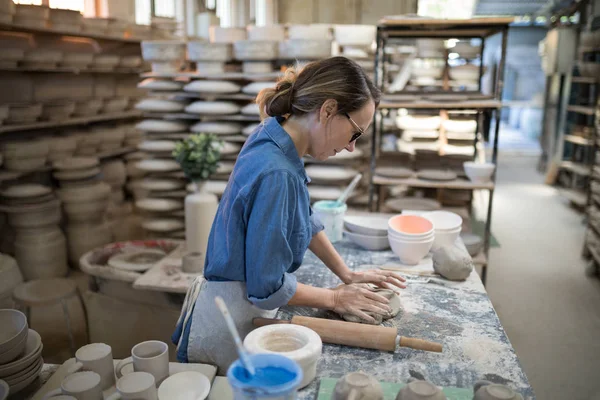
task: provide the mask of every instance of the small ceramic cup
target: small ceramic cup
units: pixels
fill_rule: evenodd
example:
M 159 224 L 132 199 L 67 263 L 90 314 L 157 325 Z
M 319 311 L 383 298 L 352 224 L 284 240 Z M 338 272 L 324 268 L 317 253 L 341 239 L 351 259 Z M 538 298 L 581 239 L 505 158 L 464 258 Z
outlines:
M 204 254 L 199 252 L 191 252 L 184 255 L 182 259 L 182 268 L 183 272 L 188 273 L 202 273 L 204 268 Z
M 101 378 L 101 387 L 103 391 L 115 385 L 115 376 L 113 359 L 111 346 L 103 343 L 93 343 L 79 348 L 75 354 L 77 362 L 68 370 L 68 375 L 83 369 L 83 370 L 96 372 Z
M 116 388 L 118 393 L 122 399 L 126 399 L 157 400 L 158 398 L 156 385 L 154 377 L 152 374 L 145 372 L 133 372 L 122 377 L 117 381 Z
M 508 386 L 497 384 L 487 381 L 478 381 L 474 387 L 475 397 L 474 395 L 474 400 L 523 400 L 523 397 Z
M 399 391 L 399 392 L 395 400 L 446 400 L 447 398 L 440 388 L 436 386 L 429 382 L 421 380 L 416 380 L 409 383 Z
M 344 400 L 353 398 L 358 399 L 383 400 L 384 397 L 382 388 L 379 382 L 373 377 L 362 372 L 352 372 L 339 379 L 335 387 L 332 399 L 335 400 Z
M 131 352 L 132 356 L 119 362 L 116 368 L 116 375 L 119 380 L 123 375 L 122 370 L 126 365 L 133 364 L 134 371 L 139 372 L 148 372 L 154 376 L 156 385 L 160 385 L 163 380 L 169 376 L 169 360 L 168 347 L 166 343 L 159 341 L 147 341 L 138 344 L 132 348 Z
M 63 379 L 60 388 L 48 392 L 43 398 L 43 400 L 54 398 L 61 395 L 66 395 L 75 397 L 78 400 L 103 400 L 103 395 L 101 385 L 101 378 L 99 374 L 91 371 L 86 371 L 84 372 L 77 372 L 70 375 Z

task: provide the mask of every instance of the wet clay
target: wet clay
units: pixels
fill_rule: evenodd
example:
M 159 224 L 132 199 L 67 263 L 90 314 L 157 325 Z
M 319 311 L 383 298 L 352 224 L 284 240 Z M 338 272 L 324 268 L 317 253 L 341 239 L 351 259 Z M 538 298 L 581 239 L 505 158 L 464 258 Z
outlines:
M 350 314 L 342 314 L 341 317 L 345 320 L 351 322 L 379 325 L 385 320 L 395 317 L 401 310 L 401 303 L 399 295 L 395 291 L 388 289 L 373 288 L 372 286 L 364 285 L 369 289 L 374 292 L 390 300 L 389 304 L 388 304 L 391 309 L 390 313 L 384 316 L 368 312 L 365 313 L 367 314 L 375 319 L 375 322 L 366 321 L 354 315 Z
M 444 246 L 434 251 L 432 257 L 434 270 L 446 279 L 459 281 L 467 279 L 471 273 L 474 267 L 472 258 L 465 249 L 454 244 L 449 246 Z

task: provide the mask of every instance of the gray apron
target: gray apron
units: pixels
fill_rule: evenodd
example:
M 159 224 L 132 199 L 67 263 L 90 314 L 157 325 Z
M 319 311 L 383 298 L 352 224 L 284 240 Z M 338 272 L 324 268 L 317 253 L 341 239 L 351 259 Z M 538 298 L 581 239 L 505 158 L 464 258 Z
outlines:
M 225 302 L 235 323 L 242 340 L 253 330 L 252 320 L 257 317 L 270 318 L 275 318 L 278 309 L 272 310 L 264 310 L 257 307 L 247 300 L 246 282 L 231 281 L 221 282 L 204 280 L 200 284 L 200 289 L 196 299 L 193 312 L 187 352 L 189 362 L 196 363 L 208 363 L 218 366 L 218 375 L 225 375 L 229 367 L 238 357 L 236 347 L 222 315 L 214 301 L 215 296 L 221 296 Z

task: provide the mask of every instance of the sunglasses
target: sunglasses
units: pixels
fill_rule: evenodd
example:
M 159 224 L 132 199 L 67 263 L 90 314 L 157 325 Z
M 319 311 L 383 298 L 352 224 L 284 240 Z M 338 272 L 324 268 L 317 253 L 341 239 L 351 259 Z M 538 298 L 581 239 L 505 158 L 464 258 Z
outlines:
M 354 133 L 349 142 L 350 143 L 354 142 L 355 141 L 361 136 L 364 134 L 364 133 L 363 129 L 359 127 L 357 123 L 352 119 L 348 113 L 344 113 L 344 114 L 348 119 L 353 126 L 357 131 L 358 132 Z

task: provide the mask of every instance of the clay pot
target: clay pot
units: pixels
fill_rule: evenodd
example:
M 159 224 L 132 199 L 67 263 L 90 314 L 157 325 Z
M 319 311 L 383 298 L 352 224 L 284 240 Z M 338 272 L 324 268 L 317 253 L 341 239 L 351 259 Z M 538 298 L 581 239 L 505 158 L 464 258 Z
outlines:
M 125 164 L 120 160 L 116 160 L 101 164 L 101 170 L 104 181 L 108 183 L 112 186 L 120 186 L 124 185 L 127 179 L 127 174 Z
M 17 232 L 15 243 L 15 256 L 25 280 L 42 279 L 46 279 L 66 276 L 68 269 L 65 237 L 58 227 L 49 229 L 33 229 L 26 233 L 22 231 Z
M 79 258 L 89 251 L 107 244 L 113 242 L 113 236 L 109 225 L 104 223 L 95 224 L 93 223 L 85 223 L 81 224 L 72 224 L 68 225 L 66 230 L 67 232 L 69 259 L 72 265 L 79 266 Z
M 35 207 L 32 211 L 19 211 L 7 213 L 8 223 L 14 228 L 36 228 L 56 225 L 60 223 L 61 217 L 60 203 L 57 201 L 52 201 L 46 206 Z

